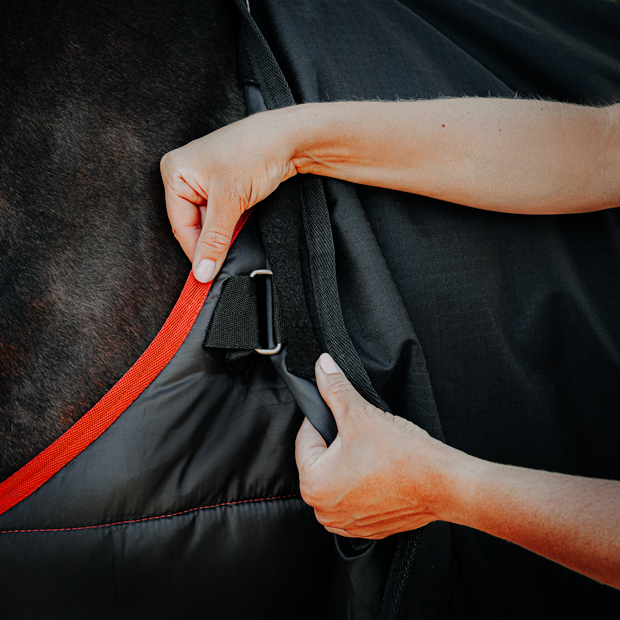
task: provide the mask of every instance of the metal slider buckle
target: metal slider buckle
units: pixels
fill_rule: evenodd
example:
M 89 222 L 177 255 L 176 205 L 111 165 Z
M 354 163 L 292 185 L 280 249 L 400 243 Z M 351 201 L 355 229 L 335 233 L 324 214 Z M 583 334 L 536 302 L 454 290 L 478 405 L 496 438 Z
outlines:
M 255 351 L 261 355 L 274 355 L 280 352 L 282 348 L 282 343 L 278 343 L 275 346 L 275 340 L 273 322 L 273 302 L 271 276 L 273 276 L 273 272 L 268 269 L 259 269 L 253 271 L 250 275 L 251 279 L 258 275 L 262 275 L 269 276 L 266 280 L 265 296 L 267 323 L 266 328 L 268 349 L 256 348 Z

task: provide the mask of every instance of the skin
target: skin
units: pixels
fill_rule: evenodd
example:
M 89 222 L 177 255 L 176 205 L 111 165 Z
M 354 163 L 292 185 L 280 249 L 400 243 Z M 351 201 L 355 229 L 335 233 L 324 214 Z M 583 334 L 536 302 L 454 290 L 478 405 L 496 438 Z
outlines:
M 211 280 L 222 266 L 236 222 L 242 213 L 274 191 L 280 183 L 298 173 L 311 173 L 429 196 L 476 208 L 520 214 L 559 214 L 595 211 L 620 206 L 620 105 L 592 108 L 550 102 L 472 98 L 399 103 L 357 102 L 310 104 L 258 114 L 226 127 L 167 154 L 161 162 L 168 212 L 175 236 L 191 261 L 198 281 Z M 466 525 L 513 542 L 601 582 L 620 588 L 620 482 L 576 477 L 485 462 L 440 443 L 412 423 L 372 407 L 358 395 L 329 356 L 322 355 L 316 368 L 318 388 L 333 412 L 340 432 L 330 448 L 306 419 L 299 432 L 296 449 L 302 496 L 315 510 L 317 518 L 329 531 L 348 536 L 378 539 L 440 520 Z
M 620 205 L 620 104 L 601 109 L 557 103 L 523 100 L 465 98 L 414 102 L 350 102 L 307 104 L 254 115 L 214 132 L 164 156 L 161 163 L 168 212 L 174 233 L 193 265 L 195 275 L 201 282 L 212 279 L 223 263 L 239 215 L 274 191 L 280 183 L 298 173 L 312 173 L 365 184 L 411 192 L 481 209 L 524 214 L 557 214 L 595 211 Z
M 515 543 L 601 582 L 620 589 L 620 482 L 585 478 L 496 464 L 473 457 L 436 440 L 411 422 L 375 408 L 357 393 L 329 355 L 323 353 L 316 365 L 317 384 L 338 425 L 338 435 L 329 448 L 306 418 L 297 436 L 296 453 L 302 496 L 314 508 L 317 519 L 331 532 L 345 536 L 376 539 L 420 527 L 432 521 L 441 520 L 468 526 Z

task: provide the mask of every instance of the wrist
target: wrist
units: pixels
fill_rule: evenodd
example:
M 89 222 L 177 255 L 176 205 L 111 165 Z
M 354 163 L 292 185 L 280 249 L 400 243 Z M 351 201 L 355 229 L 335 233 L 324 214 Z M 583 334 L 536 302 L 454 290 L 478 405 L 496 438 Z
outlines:
M 434 465 L 428 478 L 429 498 L 429 510 L 437 520 L 467 525 L 470 514 L 475 506 L 475 499 L 477 491 L 486 463 L 459 450 L 437 441 L 434 447 L 434 453 L 432 457 Z
M 286 144 L 286 151 L 296 172 L 300 174 L 315 173 L 318 165 L 317 152 L 320 148 L 321 137 L 324 131 L 325 104 L 301 104 L 282 111 L 281 126 L 282 134 Z
M 251 136 L 254 143 L 254 147 L 260 153 L 260 157 L 269 162 L 276 163 L 286 175 L 281 181 L 294 175 L 296 171 L 293 166 L 293 159 L 295 152 L 297 125 L 295 110 L 296 106 L 258 113 L 242 121 L 250 123 L 244 131 L 246 135 Z M 290 171 L 287 175 L 285 171 Z
M 307 109 L 309 103 L 264 112 L 246 118 L 241 122 L 249 124 L 244 130 L 245 134 L 251 136 L 256 147 L 271 161 L 277 161 L 285 168 L 292 168 L 294 172 L 304 173 L 309 171 L 302 169 L 306 158 L 306 154 L 309 149 L 311 141 Z
M 463 456 L 451 479 L 452 491 L 449 495 L 450 500 L 445 507 L 444 520 L 478 529 L 481 505 L 481 493 L 486 483 L 498 465 L 484 460 L 461 453 Z
M 359 147 L 352 148 L 351 135 L 352 118 L 354 118 L 354 107 L 344 102 L 333 102 L 331 103 L 315 103 L 303 104 L 288 108 L 284 129 L 291 152 L 291 161 L 297 173 L 304 174 L 310 173 L 339 178 L 346 178 L 346 170 L 359 157 Z

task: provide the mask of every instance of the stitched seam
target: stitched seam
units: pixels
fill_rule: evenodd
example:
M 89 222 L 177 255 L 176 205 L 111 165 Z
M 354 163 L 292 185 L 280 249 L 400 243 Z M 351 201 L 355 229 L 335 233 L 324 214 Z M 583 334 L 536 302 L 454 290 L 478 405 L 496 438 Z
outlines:
M 212 505 L 193 508 L 173 513 L 162 515 L 95 525 L 65 528 L 35 529 L 21 529 L 0 531 L 0 534 L 17 533 L 48 532 L 73 531 L 95 529 L 120 525 L 137 523 L 178 516 L 198 511 L 221 507 L 260 502 L 296 498 L 302 497 L 299 494 L 292 494 L 288 495 L 244 500 L 228 502 Z

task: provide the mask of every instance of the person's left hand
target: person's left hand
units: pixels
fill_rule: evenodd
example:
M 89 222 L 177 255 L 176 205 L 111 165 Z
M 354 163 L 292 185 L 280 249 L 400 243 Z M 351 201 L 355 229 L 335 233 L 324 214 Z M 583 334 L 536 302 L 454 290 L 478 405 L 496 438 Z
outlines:
M 174 234 L 188 258 L 193 262 L 193 273 L 199 282 L 210 282 L 219 271 L 226 257 L 236 224 L 243 213 L 275 190 L 281 182 L 297 174 L 292 159 L 292 148 L 286 132 L 288 114 L 287 109 L 257 114 L 227 126 L 166 154 L 160 164 L 165 193 L 167 210 Z
M 357 393 L 329 355 L 323 353 L 316 365 L 317 383 L 322 396 L 333 412 L 338 428 L 338 434 L 330 448 L 306 418 L 296 440 L 296 459 L 300 474 L 300 486 L 303 499 L 314 508 L 317 519 L 328 531 L 345 536 L 380 539 L 395 533 L 417 528 L 441 517 L 451 473 L 457 471 L 466 455 L 430 437 L 426 432 L 409 421 L 382 411 L 371 405 Z

